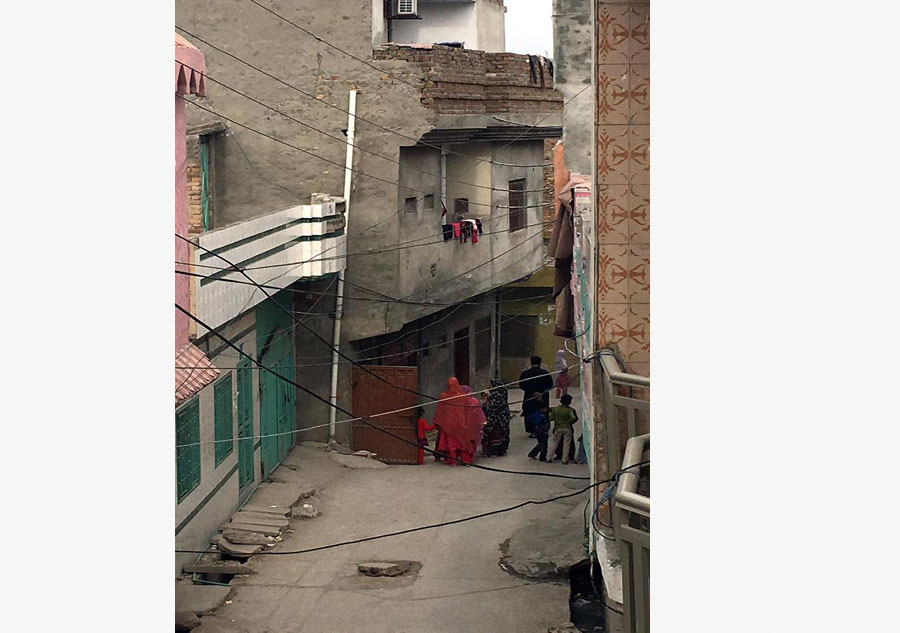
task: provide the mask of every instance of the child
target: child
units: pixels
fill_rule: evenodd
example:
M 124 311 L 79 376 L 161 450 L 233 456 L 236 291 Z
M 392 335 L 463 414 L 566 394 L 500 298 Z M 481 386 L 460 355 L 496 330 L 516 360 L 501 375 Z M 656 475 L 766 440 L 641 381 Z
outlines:
M 569 463 L 569 456 L 570 446 L 573 440 L 573 426 L 578 420 L 577 413 L 570 406 L 572 399 L 571 395 L 565 394 L 560 399 L 561 404 L 553 408 L 550 414 L 550 419 L 554 421 L 554 426 L 552 442 L 549 452 L 550 456 L 547 463 L 552 463 L 557 446 L 561 440 L 563 442 L 562 463 L 565 465 Z
M 420 465 L 424 463 L 424 447 L 428 445 L 428 440 L 425 432 L 434 430 L 434 425 L 429 425 L 424 416 L 424 409 L 418 407 L 417 412 L 418 419 L 417 424 L 417 438 L 419 447 L 418 451 L 417 462 Z
M 528 457 L 532 459 L 538 458 L 542 462 L 547 461 L 548 441 L 548 436 L 550 425 L 547 415 L 549 409 L 543 406 L 526 419 L 527 422 L 537 440 L 537 445 L 528 453 Z

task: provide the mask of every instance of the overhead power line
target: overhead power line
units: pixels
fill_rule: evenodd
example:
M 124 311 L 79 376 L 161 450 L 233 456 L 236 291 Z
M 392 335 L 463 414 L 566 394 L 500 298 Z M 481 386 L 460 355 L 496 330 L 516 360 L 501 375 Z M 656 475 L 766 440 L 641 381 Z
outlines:
M 530 505 L 543 505 L 564 499 L 580 495 L 596 487 L 613 481 L 624 472 L 632 468 L 643 466 L 650 464 L 649 460 L 617 471 L 616 477 L 606 480 L 593 483 L 579 490 L 540 500 L 529 500 L 507 507 L 467 516 L 458 519 L 416 527 L 398 531 L 297 550 L 283 551 L 261 551 L 256 555 L 297 555 L 332 549 L 339 547 L 404 535 L 417 532 L 449 526 L 514 511 Z M 205 554 L 208 550 L 175 550 L 180 554 Z
M 264 365 L 194 315 L 188 310 L 176 303 L 176 309 L 220 339 L 226 344 L 251 362 L 267 372 L 300 390 L 319 401 L 350 417 L 354 417 L 351 412 L 323 397 L 308 388 Z M 494 472 L 566 479 L 583 480 L 588 478 L 561 474 L 530 471 L 515 471 L 495 468 L 473 463 L 463 466 Z M 405 444 L 421 449 L 432 454 L 438 453 L 429 447 L 420 447 L 417 442 L 413 442 L 373 423 L 364 417 L 358 417 L 358 421 Z M 457 406 L 468 406 L 462 404 Z
M 236 438 L 205 440 L 178 445 L 174 448 L 187 448 L 195 446 L 234 442 L 244 440 L 258 440 L 266 438 L 289 436 L 329 427 L 331 422 L 322 424 L 280 432 L 248 436 L 241 438 Z M 367 419 L 371 419 L 414 410 L 426 406 L 443 402 L 447 402 L 460 398 L 456 396 L 448 398 L 441 398 L 391 410 L 369 415 Z M 491 391 L 499 387 L 512 388 L 517 388 L 518 381 L 511 382 L 477 391 L 473 391 L 469 395 L 474 396 Z M 359 416 L 336 421 L 339 424 L 345 424 L 363 420 Z M 580 363 L 575 363 L 562 370 L 547 373 L 549 375 L 558 374 L 578 366 Z M 508 401 L 509 405 L 523 404 L 530 397 L 526 396 L 519 400 Z M 534 393 L 546 394 L 553 390 L 555 386 L 549 389 Z M 226 368 L 216 366 L 220 369 L 237 369 L 235 368 Z M 468 405 L 453 405 L 457 406 L 470 406 Z M 258 367 L 253 369 L 258 371 Z
M 406 190 L 433 196 L 433 192 L 419 189 L 406 185 L 402 185 L 397 181 L 390 180 L 369 174 L 353 167 L 349 167 L 337 161 L 322 156 L 252 127 L 202 105 L 181 95 L 176 95 L 182 100 L 198 108 L 241 127 L 314 158 L 357 174 L 366 177 L 388 184 L 402 187 Z M 484 206 L 491 208 L 512 208 L 519 209 L 548 207 L 549 204 L 518 206 L 514 207 L 507 205 L 494 205 L 490 203 L 483 203 L 469 200 L 469 205 Z
M 442 239 L 436 239 L 430 242 L 413 243 L 427 238 L 417 238 L 416 240 L 399 243 L 393 247 L 368 251 L 364 251 L 328 257 L 322 257 L 301 262 L 287 262 L 283 263 L 243 267 L 248 271 L 297 266 L 313 262 L 321 262 L 348 258 L 382 254 L 409 249 L 442 244 L 446 242 L 458 242 L 460 238 Z M 231 267 L 218 266 L 191 262 L 175 261 L 179 265 L 186 265 L 215 270 L 231 270 Z M 522 229 L 539 226 L 544 227 L 551 225 L 555 221 L 550 221 L 522 225 Z M 495 231 L 484 231 L 481 236 L 510 233 L 506 228 Z
M 545 163 L 525 165 L 501 162 L 470 155 L 445 148 L 439 145 L 433 144 L 382 125 L 369 119 L 354 115 L 358 121 L 366 123 L 384 131 L 412 141 L 416 144 L 444 151 L 449 154 L 469 158 L 476 161 L 507 167 L 530 168 L 537 168 L 552 167 L 553 163 Z M 189 37 L 204 44 L 221 53 L 294 90 L 312 100 L 338 110 L 346 114 L 352 114 L 349 110 L 320 98 L 258 67 L 215 45 L 183 28 L 176 25 L 176 29 L 184 33 Z

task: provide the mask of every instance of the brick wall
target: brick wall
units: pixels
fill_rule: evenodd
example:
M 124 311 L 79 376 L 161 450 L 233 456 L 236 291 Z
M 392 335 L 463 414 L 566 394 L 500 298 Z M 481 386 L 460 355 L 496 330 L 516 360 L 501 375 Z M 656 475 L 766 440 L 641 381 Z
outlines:
M 555 185 L 554 150 L 560 139 L 544 139 L 544 159 L 543 180 L 544 192 L 543 197 L 542 222 L 544 222 L 543 235 L 544 239 L 551 239 L 553 227 L 551 224 L 555 217 L 556 206 Z
M 188 225 L 190 235 L 200 234 L 202 230 L 202 195 L 201 172 L 199 145 L 199 136 L 189 136 L 187 140 L 187 158 L 186 163 L 187 185 Z
M 553 88 L 553 80 L 547 63 L 535 63 L 534 78 L 528 56 L 509 53 L 492 53 L 436 45 L 425 47 L 390 44 L 376 48 L 373 52 L 374 60 L 401 60 L 416 64 L 424 75 L 422 104 L 440 113 L 453 114 L 483 114 L 521 112 L 547 113 L 562 111 L 562 98 Z

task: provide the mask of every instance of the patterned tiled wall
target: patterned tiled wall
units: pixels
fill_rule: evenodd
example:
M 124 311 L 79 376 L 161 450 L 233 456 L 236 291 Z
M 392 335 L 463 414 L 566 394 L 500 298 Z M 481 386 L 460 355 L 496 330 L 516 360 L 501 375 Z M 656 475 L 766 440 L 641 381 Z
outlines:
M 650 136 L 649 1 L 598 2 L 595 8 L 595 45 L 597 63 L 595 79 L 595 149 L 596 165 L 595 180 L 596 238 L 598 246 L 596 305 L 599 345 L 616 344 L 624 356 L 631 372 L 649 376 L 650 364 L 650 305 L 649 160 Z

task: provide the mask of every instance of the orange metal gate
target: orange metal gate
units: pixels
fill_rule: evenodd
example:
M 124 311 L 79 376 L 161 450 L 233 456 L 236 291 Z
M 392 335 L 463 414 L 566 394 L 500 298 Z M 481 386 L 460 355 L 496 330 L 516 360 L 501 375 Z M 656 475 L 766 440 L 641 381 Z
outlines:
M 386 463 L 397 464 L 415 464 L 417 460 L 416 406 L 417 394 L 402 389 L 417 390 L 417 368 L 401 366 L 367 366 L 368 370 L 392 384 L 382 381 L 355 365 L 352 370 L 352 410 L 354 417 L 365 417 L 406 407 L 413 408 L 393 414 L 371 418 L 369 422 L 407 440 L 410 444 L 405 443 L 360 421 L 352 422 L 352 450 L 366 450 L 377 454 L 377 459 Z

